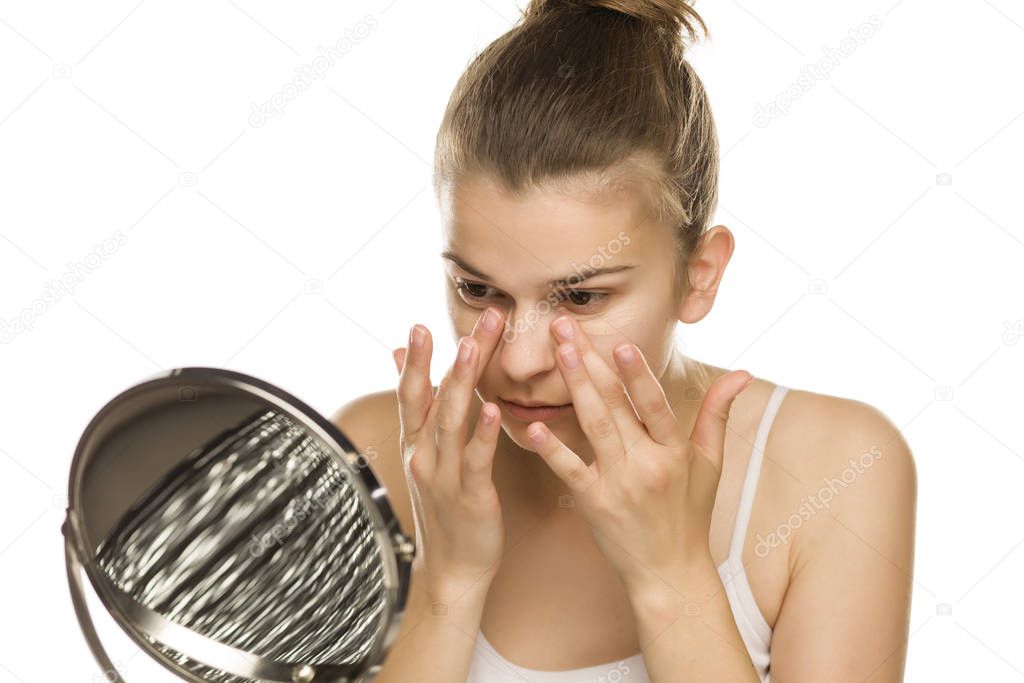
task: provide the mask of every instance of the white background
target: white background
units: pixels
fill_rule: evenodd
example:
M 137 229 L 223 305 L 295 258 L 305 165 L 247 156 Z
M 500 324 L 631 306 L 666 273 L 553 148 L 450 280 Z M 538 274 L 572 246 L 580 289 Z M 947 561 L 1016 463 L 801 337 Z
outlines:
M 69 462 L 84 426 L 108 399 L 138 381 L 175 366 L 224 366 L 274 382 L 328 416 L 349 399 L 396 384 L 390 349 L 404 344 L 411 324 L 425 323 L 436 336 L 435 382 L 454 356 L 443 299 L 438 214 L 429 187 L 434 136 L 453 84 L 473 55 L 517 21 L 513 0 L 275 3 L 252 0 L 106 2 L 102 3 L 0 3 L 0 445 L 0 614 L 0 682 L 102 680 L 76 625 L 66 588 L 61 531 Z M 1023 679 L 1024 453 L 1020 390 L 1024 369 L 1024 211 L 1022 207 L 1024 132 L 1024 7 L 1010 0 L 761 3 L 705 0 L 696 5 L 713 33 L 690 57 L 710 92 L 723 154 L 718 221 L 733 230 L 738 244 L 712 315 L 677 331 L 684 353 L 719 366 L 741 368 L 787 386 L 862 400 L 880 408 L 902 429 L 916 456 L 919 479 L 917 556 L 907 680 L 1013 680 Z M 250 121 L 251 106 L 268 101 L 324 48 L 347 36 L 356 38 L 324 75 L 259 126 Z M 827 79 L 798 80 L 830 50 L 845 50 Z M 757 126 L 755 111 L 790 91 L 788 112 Z M 44 304 L 48 287 L 64 277 L 74 288 Z M 846 39 L 874 17 L 878 28 L 859 44 Z M 124 664 L 129 680 L 150 680 L 138 674 L 143 655 Z M 29 320 L 31 329 L 14 331 L 15 320 Z

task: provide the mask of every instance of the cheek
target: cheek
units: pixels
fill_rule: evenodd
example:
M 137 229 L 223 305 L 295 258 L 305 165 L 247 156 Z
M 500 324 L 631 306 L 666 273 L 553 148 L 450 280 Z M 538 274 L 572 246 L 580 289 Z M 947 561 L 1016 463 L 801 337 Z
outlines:
M 656 340 L 663 338 L 660 322 L 644 315 L 642 311 L 624 307 L 601 317 L 589 320 L 580 320 L 580 326 L 589 339 L 592 345 L 609 366 L 614 368 L 613 349 L 625 343 L 634 343 L 644 352 L 657 346 Z
M 448 316 L 453 335 L 453 340 L 457 341 L 461 336 L 467 336 L 471 334 L 477 320 L 483 309 L 478 310 L 468 306 L 450 286 L 446 298 Z
M 501 371 L 499 366 L 497 353 L 500 353 L 500 348 L 493 353 L 481 370 L 476 387 L 476 392 L 482 401 L 486 401 L 497 402 L 497 391 L 493 388 L 503 385 L 500 376 Z M 466 330 L 465 334 L 470 334 L 472 327 Z M 491 381 L 495 379 L 498 381 Z
M 619 370 L 613 354 L 615 348 L 623 344 L 635 344 L 652 370 L 657 374 L 672 351 L 674 325 L 669 321 L 661 320 L 656 316 L 645 317 L 642 312 L 626 312 L 615 317 L 605 316 L 604 320 L 582 321 L 581 326 L 590 339 L 592 345 L 600 357 L 611 370 L 617 374 Z

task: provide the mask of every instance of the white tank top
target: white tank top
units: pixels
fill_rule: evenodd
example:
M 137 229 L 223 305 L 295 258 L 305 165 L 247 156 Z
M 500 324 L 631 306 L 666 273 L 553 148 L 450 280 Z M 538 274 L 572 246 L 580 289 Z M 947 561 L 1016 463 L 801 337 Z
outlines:
M 760 678 L 765 683 L 769 683 L 770 644 L 772 630 L 758 608 L 742 563 L 742 552 L 766 444 L 771 425 L 788 388 L 782 385 L 776 385 L 768 401 L 759 425 L 746 471 L 727 557 L 718 568 L 738 630 Z M 572 670 L 548 671 L 526 668 L 510 662 L 494 649 L 479 629 L 466 683 L 651 683 L 641 652 L 624 659 Z

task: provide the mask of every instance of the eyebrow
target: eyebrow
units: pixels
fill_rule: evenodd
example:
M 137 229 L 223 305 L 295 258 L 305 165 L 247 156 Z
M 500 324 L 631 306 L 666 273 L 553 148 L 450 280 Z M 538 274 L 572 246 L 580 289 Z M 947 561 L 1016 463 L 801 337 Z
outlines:
M 548 283 L 551 287 L 559 288 L 576 285 L 586 280 L 600 275 L 614 273 L 632 269 L 635 265 L 619 265 L 605 268 L 594 268 L 587 266 L 581 267 L 578 273 L 571 274 L 564 277 L 553 280 Z M 450 250 L 445 250 L 440 254 L 442 258 L 452 261 L 463 270 L 478 278 L 489 281 L 494 282 L 492 278 L 470 264 Z

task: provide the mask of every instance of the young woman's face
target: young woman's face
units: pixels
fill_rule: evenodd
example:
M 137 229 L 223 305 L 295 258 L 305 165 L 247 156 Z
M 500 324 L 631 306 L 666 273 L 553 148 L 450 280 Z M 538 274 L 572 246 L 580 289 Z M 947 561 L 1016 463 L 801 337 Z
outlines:
M 674 261 L 677 247 L 669 228 L 655 223 L 648 205 L 636 190 L 624 190 L 596 195 L 541 189 L 517 200 L 491 179 L 483 177 L 451 187 L 441 203 L 448 308 L 455 339 L 468 334 L 487 305 L 506 312 L 506 332 L 482 373 L 476 392 L 481 400 L 500 404 L 499 398 L 554 405 L 569 404 L 573 400 L 556 364 L 557 341 L 549 325 L 563 313 L 575 318 L 609 368 L 616 371 L 612 350 L 626 341 L 637 345 L 660 378 L 673 354 L 673 333 L 680 303 L 673 296 Z M 573 410 L 545 421 L 550 429 L 582 457 L 593 457 Z M 510 438 L 523 449 L 533 450 L 525 430 L 532 420 L 518 418 L 502 409 L 503 427 Z M 589 270 L 608 270 L 588 277 Z M 560 287 L 551 282 L 566 280 Z

